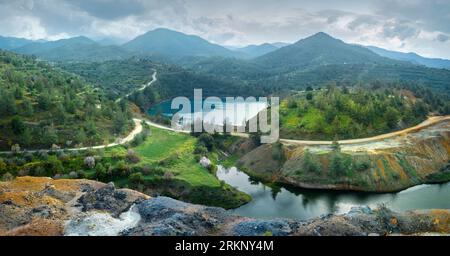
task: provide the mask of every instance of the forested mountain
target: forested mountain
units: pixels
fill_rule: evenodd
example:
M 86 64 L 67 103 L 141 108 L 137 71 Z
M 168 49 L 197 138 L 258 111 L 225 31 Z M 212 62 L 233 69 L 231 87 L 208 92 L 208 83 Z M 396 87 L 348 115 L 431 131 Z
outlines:
M 377 47 L 373 46 L 367 46 L 368 49 L 381 56 L 396 60 L 407 61 L 418 65 L 422 65 L 433 68 L 441 68 L 450 69 L 450 60 L 445 59 L 433 58 L 429 58 L 423 57 L 417 54 L 412 52 L 406 53 L 394 51 L 391 51 Z
M 290 43 L 280 42 L 274 42 L 276 43 L 271 43 L 271 45 L 276 46 L 274 47 L 280 48 L 290 45 Z
M 393 62 L 386 58 L 380 57 L 380 56 L 361 46 L 349 45 L 322 32 L 321 32 L 299 41 L 291 45 L 282 48 L 257 58 L 255 61 L 268 67 L 280 70 L 294 69 L 318 66 L 338 64 L 380 64 Z
M 33 41 L 21 38 L 9 37 L 4 37 L 0 36 L 0 49 L 9 50 L 17 48 L 33 43 Z
M 37 42 L 18 48 L 12 50 L 22 54 L 35 55 L 43 59 L 54 61 L 76 61 L 85 60 L 96 61 L 125 58 L 128 57 L 132 54 L 118 46 L 103 46 L 92 40 L 86 37 L 80 37 L 82 36 L 72 38 L 46 42 Z
M 214 56 L 235 57 L 240 56 L 240 54 L 227 49 L 221 46 L 211 43 L 200 37 L 192 35 L 188 35 L 167 29 L 158 29 L 148 32 L 123 45 L 124 48 L 128 50 L 146 54 L 153 54 L 164 55 L 173 57 L 194 56 Z
M 185 66 L 196 71 L 238 81 L 241 80 L 258 87 L 278 89 L 304 89 L 308 86 L 321 86 L 330 82 L 335 82 L 339 84 L 354 84 L 364 82 L 370 83 L 378 81 L 383 83 L 408 82 L 422 85 L 429 88 L 435 89 L 446 94 L 450 94 L 450 71 L 419 66 L 405 61 L 394 60 L 380 56 L 361 46 L 347 44 L 324 33 L 318 33 L 312 36 L 259 57 L 252 60 L 229 59 L 216 57 L 194 61 L 190 63 L 186 62 Z
M 95 145 L 107 143 L 115 140 L 115 135 L 128 132 L 132 125 L 131 116 L 126 105 L 118 105 L 114 101 L 106 99 L 101 91 L 95 89 L 78 76 L 53 67 L 43 62 L 37 61 L 31 57 L 23 56 L 5 51 L 0 51 L 0 142 L 0 149 L 10 149 L 12 145 L 18 144 L 23 148 L 49 148 L 53 145 L 60 147 L 72 147 L 76 145 Z
M 265 44 L 255 45 L 249 45 L 245 47 L 241 48 L 237 48 L 236 51 L 242 52 L 248 55 L 248 57 L 253 58 L 258 57 L 273 51 L 278 50 L 276 49 L 280 48 L 268 43 L 263 43 Z

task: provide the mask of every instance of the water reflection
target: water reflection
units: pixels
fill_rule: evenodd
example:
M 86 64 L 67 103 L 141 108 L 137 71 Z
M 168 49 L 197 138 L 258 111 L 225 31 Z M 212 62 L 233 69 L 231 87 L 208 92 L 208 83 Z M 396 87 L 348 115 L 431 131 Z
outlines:
M 330 213 L 341 213 L 348 212 L 353 206 L 368 205 L 375 208 L 378 204 L 384 203 L 393 209 L 401 211 L 415 209 L 450 208 L 450 183 L 433 185 L 421 185 L 396 193 L 375 194 L 371 193 L 342 192 L 319 190 L 310 190 L 287 187 L 268 187 L 257 181 L 235 168 L 227 169 L 219 166 L 217 174 L 219 179 L 223 180 L 229 184 L 251 195 L 253 199 L 250 203 L 231 211 L 237 214 L 245 216 L 267 218 L 280 217 L 304 219 L 311 218 Z

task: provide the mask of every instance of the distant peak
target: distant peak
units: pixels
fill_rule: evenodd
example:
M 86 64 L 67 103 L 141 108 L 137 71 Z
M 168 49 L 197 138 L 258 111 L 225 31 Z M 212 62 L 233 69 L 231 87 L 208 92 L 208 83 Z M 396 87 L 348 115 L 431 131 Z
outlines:
M 67 41 L 84 42 L 96 42 L 94 41 L 89 38 L 85 36 L 77 36 L 75 37 L 63 39 L 59 40 L 62 41 Z
M 164 33 L 162 32 L 167 33 L 182 33 L 180 32 L 166 28 L 157 28 L 155 29 L 154 29 L 150 31 L 146 32 L 149 33 Z
M 334 39 L 333 37 L 328 34 L 324 32 L 319 32 L 311 36 L 309 37 L 311 38 L 323 38 Z

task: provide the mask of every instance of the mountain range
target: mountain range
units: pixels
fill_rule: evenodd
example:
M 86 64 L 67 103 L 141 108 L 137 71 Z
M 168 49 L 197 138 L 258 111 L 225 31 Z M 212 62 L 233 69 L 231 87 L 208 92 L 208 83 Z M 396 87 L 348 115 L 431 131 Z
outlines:
M 423 57 L 415 53 L 411 52 L 407 53 L 392 51 L 373 46 L 367 46 L 368 49 L 381 56 L 397 60 L 406 61 L 413 63 L 413 64 L 422 65 L 433 68 L 441 68 L 450 69 L 450 60 L 437 58 L 429 58 Z
M 70 60 L 71 61 L 98 61 L 116 59 L 125 58 L 129 57 L 129 53 L 120 47 L 112 45 L 104 46 L 86 37 L 81 36 L 72 38 L 46 42 L 33 42 L 11 50 L 20 54 L 35 55 L 41 58 L 52 61 Z
M 27 39 L 11 37 L 4 37 L 0 36 L 0 49 L 9 50 L 19 48 L 28 44 L 30 44 L 35 42 Z
M 34 41 L 20 38 L 8 37 L 0 37 L 0 49 L 10 50 L 18 53 L 35 55 L 41 58 L 53 61 L 98 61 L 128 58 L 132 56 L 163 56 L 173 60 L 178 60 L 188 57 L 206 58 L 213 57 L 219 57 L 243 59 L 255 59 L 258 63 L 278 68 L 282 61 L 284 67 L 298 68 L 313 65 L 372 63 L 388 63 L 388 59 L 407 62 L 417 65 L 423 65 L 429 67 L 450 69 L 450 60 L 423 57 L 414 53 L 404 53 L 387 50 L 372 46 L 358 46 L 347 44 L 322 32 L 301 40 L 293 44 L 281 43 L 266 43 L 262 44 L 230 49 L 220 45 L 212 43 L 198 36 L 190 35 L 167 29 L 159 28 L 139 36 L 132 40 L 121 45 L 114 43 L 110 40 L 104 39 L 97 42 L 82 36 L 54 41 Z

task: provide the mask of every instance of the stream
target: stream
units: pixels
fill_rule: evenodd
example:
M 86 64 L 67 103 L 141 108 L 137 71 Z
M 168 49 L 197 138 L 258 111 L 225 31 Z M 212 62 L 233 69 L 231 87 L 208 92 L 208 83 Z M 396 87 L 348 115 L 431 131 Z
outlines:
M 427 185 L 418 185 L 396 193 L 382 193 L 382 194 L 358 192 L 345 192 L 291 188 L 284 187 L 272 188 L 267 186 L 260 182 L 254 180 L 246 174 L 233 167 L 228 169 L 218 165 L 217 175 L 219 179 L 224 181 L 230 185 L 252 196 L 252 201 L 236 209 L 230 210 L 233 213 L 242 216 L 264 218 L 274 218 L 278 217 L 289 218 L 294 218 L 303 220 L 318 217 L 324 214 L 335 213 L 339 214 L 348 212 L 352 207 L 368 205 L 369 207 L 373 208 L 382 203 L 396 211 L 403 211 L 417 209 L 450 209 L 450 183 Z

